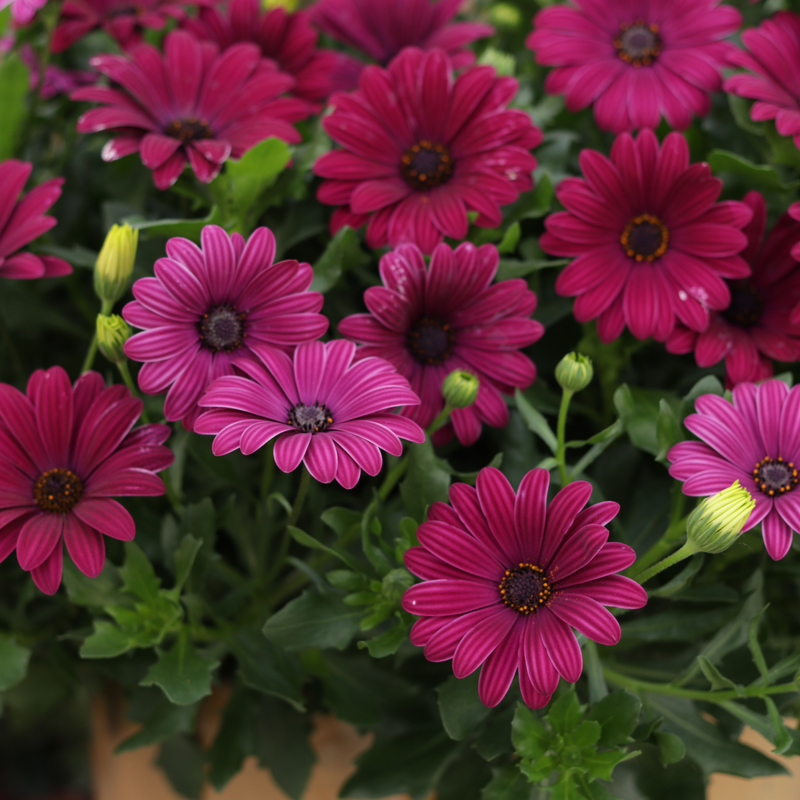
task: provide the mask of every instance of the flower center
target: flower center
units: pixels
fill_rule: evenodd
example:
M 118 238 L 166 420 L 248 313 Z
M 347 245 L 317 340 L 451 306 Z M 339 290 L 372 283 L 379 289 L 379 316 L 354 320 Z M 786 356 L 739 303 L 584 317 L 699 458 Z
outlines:
M 166 135 L 179 139 L 184 142 L 214 138 L 214 134 L 209 125 L 207 120 L 194 117 L 188 117 L 190 118 L 174 120 L 167 125 L 164 131 Z
M 306 405 L 299 403 L 289 410 L 288 415 L 288 424 L 297 429 L 303 432 L 310 433 L 317 433 L 326 431 L 333 423 L 333 418 L 330 411 L 325 404 L 321 404 L 317 401 L 312 405 Z
M 38 505 L 45 511 L 61 513 L 69 512 L 79 501 L 85 489 L 80 478 L 70 470 L 63 468 L 56 468 L 44 472 L 34 484 L 34 497 Z
M 224 350 L 229 353 L 243 345 L 242 341 L 247 335 L 244 331 L 244 321 L 247 314 L 237 312 L 236 306 L 223 305 L 212 308 L 198 320 L 198 328 L 201 340 L 203 345 L 214 352 Z
M 763 311 L 763 300 L 753 285 L 748 280 L 729 282 L 731 294 L 731 301 L 729 307 L 721 313 L 725 319 L 736 325 L 747 328 L 758 322 Z
M 797 470 L 792 462 L 785 462 L 781 456 L 776 459 L 767 457 L 756 463 L 753 472 L 754 478 L 760 490 L 771 497 L 777 494 L 783 494 L 795 488 L 799 480 Z
M 431 365 L 438 365 L 443 363 L 452 355 L 454 338 L 450 324 L 435 318 L 423 317 L 412 327 L 408 335 L 408 347 L 415 359 L 421 363 Z
M 422 140 L 410 148 L 401 158 L 401 174 L 405 181 L 414 189 L 427 189 L 446 183 L 453 174 L 453 161 L 448 149 L 443 145 L 426 140 Z
M 655 24 L 648 25 L 641 18 L 632 23 L 624 23 L 620 25 L 620 34 L 613 40 L 619 58 L 635 67 L 647 66 L 651 64 L 661 51 L 662 41 L 659 32 L 659 25 Z
M 499 585 L 500 593 L 504 603 L 511 608 L 523 614 L 528 615 L 544 604 L 551 597 L 551 588 L 541 568 L 532 564 L 520 563 L 517 567 L 505 571 L 505 575 Z
M 666 227 L 657 216 L 649 214 L 642 214 L 629 221 L 619 239 L 627 255 L 639 262 L 644 261 L 651 262 L 665 253 L 667 249 L 669 240 L 669 233 Z

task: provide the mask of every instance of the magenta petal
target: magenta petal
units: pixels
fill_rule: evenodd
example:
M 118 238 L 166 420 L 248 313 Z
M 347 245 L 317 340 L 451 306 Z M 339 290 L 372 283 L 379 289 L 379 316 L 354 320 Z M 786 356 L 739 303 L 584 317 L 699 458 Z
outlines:
M 514 563 L 523 558 L 525 554 L 519 550 L 515 535 L 514 512 L 516 496 L 507 478 L 496 468 L 488 467 L 480 471 L 476 484 L 480 506 L 492 532 L 494 538 Z
M 421 546 L 415 546 L 408 549 L 403 556 L 406 567 L 415 575 L 426 580 L 451 579 L 468 581 L 473 578 L 472 574 L 463 571 L 443 561 Z
M 426 659 L 436 662 L 452 659 L 458 645 L 466 634 L 482 621 L 496 614 L 496 608 L 490 607 L 475 610 L 470 613 L 439 617 L 449 622 L 432 635 L 425 647 L 424 655 Z
M 134 539 L 135 533 L 135 524 L 130 514 L 123 506 L 113 499 L 104 499 L 84 498 L 75 506 L 73 513 L 85 524 L 103 534 L 122 541 L 130 541 Z
M 520 638 L 519 623 L 511 629 L 503 640 L 489 656 L 483 665 L 480 675 L 478 689 L 481 702 L 486 706 L 490 708 L 497 706 L 506 695 L 511 685 L 519 663 Z
M 559 590 L 572 586 L 577 586 L 620 571 L 632 565 L 636 559 L 636 553 L 630 546 L 616 542 L 608 542 L 601 547 L 599 551 L 590 562 L 570 576 L 559 578 L 558 585 Z
M 793 536 L 792 529 L 774 508 L 762 521 L 763 539 L 767 552 L 773 560 L 779 560 L 785 557 L 791 547 Z
M 564 590 L 559 586 L 559 590 L 564 596 L 577 594 L 588 597 L 604 605 L 622 608 L 642 608 L 647 602 L 647 594 L 643 587 L 633 580 L 620 575 L 607 575 L 607 576 L 583 583 Z
M 16 547 L 17 557 L 21 568 L 25 570 L 31 570 L 41 565 L 60 543 L 63 526 L 63 515 L 54 513 L 40 513 L 30 518 L 23 526 L 20 532 Z
M 550 478 L 549 470 L 542 469 L 535 469 L 530 471 L 525 475 L 520 483 L 516 498 L 514 510 L 516 532 L 519 552 L 527 554 L 534 564 L 538 564 L 545 533 L 545 523 L 547 516 L 547 496 Z
M 556 592 L 548 605 L 549 610 L 563 621 L 599 644 L 608 645 L 613 645 L 618 643 L 621 637 L 621 632 L 619 624 L 615 617 L 603 606 L 593 598 L 568 591 L 563 592 Z
M 440 559 L 468 573 L 496 582 L 500 581 L 503 575 L 504 568 L 483 545 L 458 528 L 440 522 L 428 521 L 421 524 L 417 530 L 417 534 L 420 544 Z
M 496 587 L 482 581 L 435 580 L 413 586 L 405 592 L 402 600 L 403 608 L 410 613 L 419 615 L 442 616 L 463 613 L 494 605 L 501 605 L 499 591 Z
M 293 431 L 279 437 L 276 441 L 274 449 L 275 464 L 283 471 L 288 473 L 295 470 L 303 459 L 310 444 L 313 434 Z
M 35 402 L 37 425 L 53 466 L 62 466 L 68 463 L 70 439 L 72 432 L 73 402 L 73 389 L 66 372 L 60 367 L 53 367 L 44 373 Z
M 544 708 L 550 701 L 552 695 L 543 695 L 538 692 L 529 678 L 525 669 L 520 668 L 519 673 L 519 680 L 520 688 L 523 700 L 528 707 L 534 710 Z
M 321 434 L 313 435 L 304 456 L 304 462 L 312 476 L 321 483 L 331 483 L 336 476 L 338 462 L 337 455 L 337 448 L 333 440 L 328 434 Z
M 507 634 L 514 626 L 518 618 L 517 613 L 500 605 L 495 613 L 477 624 L 466 633 L 457 647 L 453 659 L 453 673 L 458 678 L 463 678 L 471 674 L 479 667 L 500 644 Z
M 63 563 L 63 548 L 59 542 L 45 561 L 37 567 L 31 570 L 31 577 L 38 588 L 44 593 L 50 595 L 54 594 L 58 589 L 61 583 Z
M 554 552 L 558 549 L 576 517 L 590 499 L 593 489 L 591 484 L 585 481 L 575 481 L 560 490 L 548 507 L 546 525 L 543 544 L 540 559 L 543 563 L 549 563 Z
M 576 682 L 581 676 L 583 664 L 581 650 L 576 638 L 569 626 L 556 616 L 547 608 L 541 608 L 536 612 L 539 623 L 539 630 L 540 636 L 555 669 L 564 679 L 572 683 Z
M 64 540 L 68 553 L 79 570 L 90 578 L 94 578 L 102 571 L 105 561 L 105 547 L 103 537 L 99 532 L 85 524 L 73 514 L 65 515 L 64 524 Z
M 541 630 L 541 615 L 537 613 L 526 618 L 521 654 L 521 663 L 524 662 L 528 677 L 538 693 L 549 696 L 556 690 L 559 680 L 559 676 L 542 639 Z M 520 669 L 521 675 L 524 670 Z

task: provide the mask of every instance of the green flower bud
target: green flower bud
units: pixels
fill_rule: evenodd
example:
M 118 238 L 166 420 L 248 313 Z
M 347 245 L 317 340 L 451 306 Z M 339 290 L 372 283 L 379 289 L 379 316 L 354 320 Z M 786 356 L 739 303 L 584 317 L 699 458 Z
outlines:
M 500 29 L 513 29 L 519 27 L 522 20 L 521 12 L 514 6 L 508 3 L 501 3 L 494 4 L 489 13 L 489 19 L 491 24 Z
M 593 368 L 591 359 L 584 355 L 573 352 L 563 357 L 555 369 L 556 380 L 563 389 L 573 392 L 577 392 L 586 388 L 593 378 Z
M 478 377 L 464 370 L 454 370 L 445 379 L 442 385 L 442 394 L 447 404 L 453 408 L 465 408 L 471 406 L 476 400 L 480 384 Z
M 99 313 L 96 324 L 98 347 L 103 356 L 112 363 L 119 364 L 125 360 L 124 345 L 127 340 L 132 334 L 132 330 L 122 317 L 115 315 L 106 316 Z
M 697 551 L 716 554 L 725 551 L 735 542 L 756 504 L 750 493 L 740 485 L 738 479 L 728 488 L 702 501 L 690 514 L 687 521 L 687 537 L 689 542 Z
M 498 76 L 513 76 L 515 71 L 516 61 L 513 55 L 501 51 L 492 47 L 487 47 L 478 60 L 478 64 L 494 67 Z
M 112 305 L 123 296 L 129 287 L 135 259 L 138 241 L 138 230 L 134 231 L 128 224 L 122 226 L 114 225 L 108 233 L 95 265 L 94 276 L 94 286 L 97 296 L 106 304 Z

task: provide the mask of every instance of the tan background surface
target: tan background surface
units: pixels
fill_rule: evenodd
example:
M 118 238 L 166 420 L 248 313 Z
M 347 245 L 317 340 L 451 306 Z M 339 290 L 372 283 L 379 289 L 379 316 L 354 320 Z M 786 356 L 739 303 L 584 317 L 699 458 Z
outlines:
M 182 800 L 171 789 L 163 773 L 153 763 L 157 756 L 157 746 L 145 748 L 115 756 L 112 752 L 122 740 L 136 730 L 137 726 L 122 719 L 122 708 L 110 706 L 106 698 L 97 697 L 94 706 L 94 738 L 92 746 L 92 765 L 95 782 L 95 800 Z M 316 728 L 311 741 L 319 759 L 315 766 L 303 800 L 336 800 L 340 787 L 354 771 L 353 759 L 370 746 L 370 736 L 360 736 L 353 727 L 329 717 L 319 716 L 316 721 Z M 748 780 L 726 775 L 713 775 L 707 797 L 712 800 L 800 800 L 800 758 L 776 758 L 795 774 L 790 776 Z M 290 800 L 273 781 L 268 771 L 258 767 L 255 758 L 250 758 L 243 769 L 220 794 L 208 786 L 203 794 L 203 800 Z M 215 698 L 209 706 L 200 735 L 209 741 L 215 735 L 218 717 L 217 708 L 225 698 Z M 770 754 L 771 744 L 752 730 L 746 728 L 741 740 Z M 409 800 L 403 796 L 395 796 L 389 800 Z

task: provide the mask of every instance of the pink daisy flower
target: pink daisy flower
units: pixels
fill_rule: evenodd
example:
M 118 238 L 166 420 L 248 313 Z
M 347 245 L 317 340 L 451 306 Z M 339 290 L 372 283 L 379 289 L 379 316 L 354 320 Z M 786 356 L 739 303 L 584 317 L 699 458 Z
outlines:
M 791 313 L 800 301 L 800 266 L 791 254 L 800 239 L 800 224 L 784 213 L 762 244 L 766 222 L 766 206 L 761 193 L 751 191 L 743 200 L 753 211 L 753 218 L 744 230 L 749 243 L 742 255 L 752 266 L 752 277 L 727 282 L 732 296 L 727 309 L 712 314 L 709 327 L 699 334 L 679 324 L 667 340 L 666 350 L 681 354 L 694 351 L 698 366 L 707 367 L 714 365 L 724 358 L 729 386 L 745 381 L 759 382 L 773 375 L 772 358 L 785 363 L 800 358 L 800 320 L 792 324 Z
M 85 372 L 72 387 L 66 372 L 59 366 L 35 371 L 28 382 L 27 395 L 7 384 L 0 384 L 0 561 L 16 550 L 21 569 L 29 571 L 36 585 L 46 594 L 54 594 L 62 579 L 62 542 L 77 567 L 90 578 L 99 575 L 106 559 L 103 535 L 126 541 L 134 539 L 135 527 L 131 514 L 113 496 L 157 496 L 165 493 L 164 485 L 155 473 L 170 466 L 174 454 L 163 445 L 171 431 L 167 425 L 145 425 L 133 428 L 142 410 L 142 401 L 131 396 L 127 388 L 118 384 L 107 388 L 98 372 Z
M 475 61 L 475 55 L 468 47 L 473 41 L 493 35 L 494 29 L 491 25 L 474 22 L 451 22 L 465 0 L 380 0 L 320 0 L 310 8 L 313 21 L 328 35 L 364 54 L 384 67 L 406 47 L 417 47 L 423 50 L 442 49 L 450 56 L 454 69 L 459 70 L 469 66 Z M 348 59 L 352 64 L 352 89 L 357 83 L 358 73 L 365 65 L 354 59 Z
M 53 37 L 52 50 L 57 53 L 65 50 L 95 29 L 101 28 L 118 42 L 123 49 L 129 49 L 142 41 L 143 30 L 162 30 L 170 19 L 185 19 L 187 5 L 203 5 L 205 0 L 129 0 L 65 0 L 61 10 L 60 20 Z
M 618 338 L 626 324 L 636 338 L 664 341 L 673 330 L 676 318 L 691 330 L 702 331 L 708 327 L 710 311 L 727 309 L 732 301 L 725 279 L 747 278 L 751 273 L 748 264 L 739 254 L 748 243 L 742 229 L 753 216 L 747 204 L 732 201 L 716 203 L 723 183 L 712 176 L 706 163 L 689 164 L 689 147 L 681 133 L 669 133 L 660 148 L 655 133 L 645 128 L 635 140 L 630 134 L 620 134 L 612 146 L 610 159 L 593 150 L 583 150 L 579 156 L 584 179 L 567 178 L 558 185 L 557 197 L 567 211 L 551 214 L 545 221 L 547 230 L 540 240 L 541 248 L 550 254 L 575 258 L 558 277 L 555 290 L 563 296 L 577 296 L 573 313 L 580 323 L 597 318 L 598 335 L 606 343 Z
M 747 50 L 734 49 L 727 58 L 730 64 L 744 68 L 747 72 L 731 76 L 724 82 L 724 91 L 757 101 L 751 107 L 751 118 L 755 121 L 774 120 L 778 133 L 784 136 L 793 136 L 795 145 L 800 147 L 800 75 L 796 66 L 800 57 L 800 17 L 791 12 L 783 11 L 763 21 L 759 27 L 746 29 L 742 33 L 742 40 Z
M 682 492 L 689 496 L 710 496 L 728 487 L 736 480 L 751 493 L 756 505 L 743 530 L 748 531 L 761 521 L 766 549 L 772 559 L 781 560 L 790 549 L 793 531 L 800 531 L 800 497 L 798 471 L 800 463 L 800 385 L 790 390 L 782 381 L 771 379 L 758 386 L 752 383 L 740 383 L 733 388 L 733 404 L 714 394 L 703 395 L 694 402 L 697 413 L 687 416 L 685 426 L 701 440 L 681 442 L 672 447 L 666 456 L 672 463 L 669 472 L 676 480 L 685 481 Z
M 620 510 L 615 502 L 603 502 L 582 510 L 593 492 L 589 482 L 577 481 L 562 489 L 548 506 L 549 471 L 536 468 L 525 475 L 516 494 L 502 472 L 490 467 L 479 472 L 476 489 L 461 482 L 450 487 L 450 505 L 438 502 L 429 507 L 428 520 L 416 530 L 421 546 L 411 548 L 404 554 L 407 568 L 425 581 L 406 590 L 402 601 L 405 611 L 421 616 L 411 630 L 411 643 L 423 647 L 426 659 L 436 662 L 453 659 L 453 673 L 462 679 L 483 665 L 479 681 L 479 697 L 486 706 L 495 707 L 507 693 L 517 671 L 523 699 L 530 708 L 545 707 L 558 684 L 559 676 L 574 684 L 582 674 L 582 655 L 572 627 L 600 644 L 613 645 L 620 640 L 620 625 L 604 605 L 640 609 L 647 601 L 646 591 L 633 580 L 613 574 L 631 565 L 637 556 L 628 545 L 609 541 L 606 525 Z
M 663 114 L 670 126 L 679 129 L 688 128 L 694 114 L 704 116 L 710 109 L 710 92 L 719 91 L 722 85 L 721 68 L 727 66 L 726 55 L 735 48 L 722 40 L 736 32 L 743 22 L 738 10 L 717 0 L 642 0 L 632 3 L 621 0 L 574 0 L 575 5 L 553 5 L 539 11 L 534 20 L 535 28 L 526 41 L 539 64 L 556 67 L 546 78 L 545 89 L 549 94 L 566 94 L 566 107 L 573 113 L 594 103 L 595 119 L 601 128 L 617 133 L 642 128 L 657 128 Z
M 32 21 L 38 10 L 46 4 L 47 0 L 0 0 L 0 11 L 9 5 L 11 8 L 11 15 L 14 23 L 20 26 L 28 25 Z
M 174 31 L 166 36 L 164 55 L 147 43 L 136 47 L 130 56 L 100 55 L 89 60 L 93 67 L 119 84 L 122 88 L 90 87 L 74 91 L 71 99 L 98 102 L 104 104 L 85 113 L 78 119 L 78 132 L 88 133 L 108 130 L 120 134 L 105 145 L 102 154 L 103 160 L 112 161 L 139 151 L 143 165 L 152 170 L 155 184 L 159 189 L 169 188 L 178 178 L 188 160 L 197 178 L 206 184 L 215 178 L 228 157 L 238 158 L 264 139 L 275 136 L 291 143 L 302 139 L 291 124 L 308 116 L 308 104 L 296 98 L 279 97 L 294 84 L 293 77 L 280 72 L 272 61 L 262 58 L 258 47 L 250 43 L 236 44 L 222 52 L 211 42 L 200 43 L 188 31 Z
M 123 317 L 133 326 L 144 329 L 124 343 L 127 357 L 144 363 L 138 374 L 139 387 L 147 394 L 167 393 L 163 414 L 170 421 L 181 420 L 189 431 L 201 410 L 196 404 L 212 380 L 233 373 L 233 357 L 249 353 L 254 345 L 262 343 L 286 348 L 319 337 L 327 330 L 329 320 L 320 313 L 324 300 L 318 292 L 308 291 L 314 276 L 311 266 L 290 260 L 274 264 L 275 238 L 267 228 L 258 228 L 246 241 L 239 233 L 227 234 L 222 228 L 209 224 L 201 232 L 202 249 L 184 238 L 171 238 L 166 245 L 167 257 L 155 262 L 155 277 L 140 278 L 132 287 L 135 300 L 124 306 Z
M 251 42 L 259 46 L 263 56 L 274 60 L 283 72 L 290 74 L 296 80 L 290 94 L 314 103 L 325 100 L 332 90 L 332 75 L 339 65 L 340 55 L 332 50 L 317 49 L 318 34 L 312 26 L 307 12 L 288 13 L 280 7 L 263 12 L 259 0 L 230 0 L 226 13 L 217 6 L 200 7 L 197 17 L 187 17 L 181 25 L 196 35 L 198 39 L 215 41 L 222 50 L 238 42 Z
M 99 77 L 95 71 L 87 70 L 63 69 L 50 63 L 45 70 L 45 75 L 40 94 L 43 99 L 50 99 L 60 94 L 67 94 L 80 87 L 95 84 Z M 33 48 L 27 42 L 18 51 L 19 57 L 29 69 L 29 87 L 32 92 L 36 90 L 39 85 L 40 69 L 40 60 Z
M 257 359 L 236 358 L 234 364 L 248 377 L 232 376 L 220 378 L 213 382 L 200 402 L 201 406 L 213 409 L 199 416 L 195 429 L 198 433 L 215 434 L 212 450 L 218 457 L 239 448 L 247 456 L 275 438 L 274 453 L 275 464 L 284 472 L 292 472 L 302 462 L 318 482 L 329 483 L 335 479 L 346 489 L 354 488 L 362 471 L 376 476 L 382 467 L 382 449 L 397 457 L 402 454 L 401 438 L 416 442 L 423 442 L 426 436 L 416 423 L 390 410 L 419 401 L 406 380 L 387 362 L 379 358 L 366 358 L 354 362 L 357 347 L 344 339 L 325 343 L 315 341 L 298 345 L 293 357 L 273 348 L 256 344 L 252 349 Z
M 34 167 L 31 163 L 10 159 L 0 163 L 0 278 L 28 279 L 69 275 L 73 268 L 65 261 L 56 257 L 17 251 L 56 225 L 57 221 L 54 217 L 43 215 L 60 197 L 63 178 L 51 179 L 30 190 L 24 197 L 19 197 Z
M 322 121 L 327 134 L 344 148 L 324 154 L 315 162 L 314 171 L 325 180 L 317 191 L 320 202 L 339 206 L 331 218 L 331 233 L 346 225 L 357 228 L 367 222 L 367 243 L 374 248 L 413 242 L 427 255 L 447 236 L 458 240 L 467 237 L 469 211 L 478 211 L 477 226 L 496 227 L 502 222 L 500 205 L 510 203 L 533 186 L 532 172 L 537 163 L 529 151 L 541 142 L 543 136 L 524 111 L 505 108 L 517 92 L 517 80 L 496 77 L 493 67 L 474 67 L 454 78 L 451 61 L 443 51 L 407 48 L 385 69 L 373 65 L 362 72 L 359 90 L 350 95 L 336 94 L 332 100 L 335 110 Z
M 379 267 L 383 285 L 367 289 L 363 298 L 370 313 L 349 316 L 339 324 L 339 333 L 365 346 L 359 349 L 360 356 L 379 356 L 388 360 L 408 381 L 422 402 L 401 412 L 427 428 L 444 406 L 440 385 L 453 369 L 464 369 L 480 377 L 480 389 L 475 405 L 453 411 L 450 419 L 461 443 L 472 444 L 480 435 L 482 422 L 501 428 L 507 424 L 509 413 L 501 393 L 528 386 L 536 379 L 536 366 L 518 350 L 540 339 L 545 330 L 540 323 L 529 318 L 536 306 L 536 296 L 521 278 L 493 284 L 500 257 L 494 245 L 475 246 L 464 242 L 454 251 L 443 243 L 435 248 L 428 268 L 421 252 L 415 245 L 404 245 L 382 257 Z

